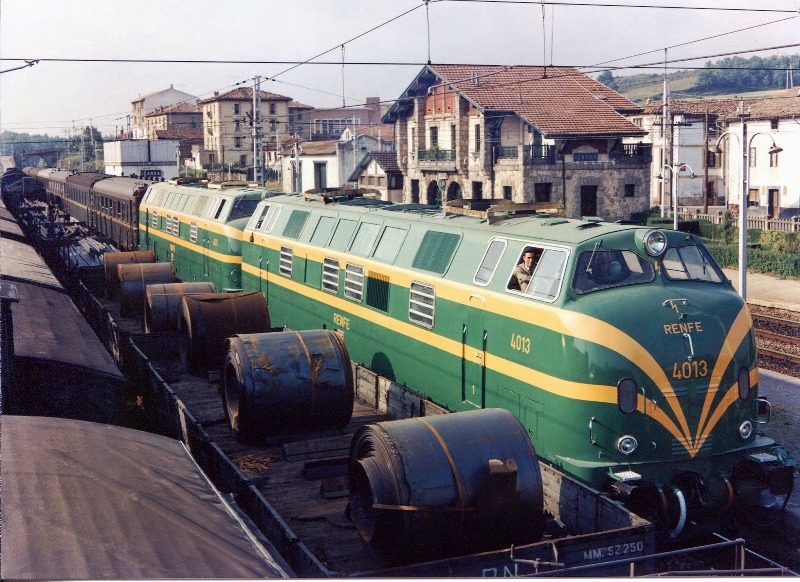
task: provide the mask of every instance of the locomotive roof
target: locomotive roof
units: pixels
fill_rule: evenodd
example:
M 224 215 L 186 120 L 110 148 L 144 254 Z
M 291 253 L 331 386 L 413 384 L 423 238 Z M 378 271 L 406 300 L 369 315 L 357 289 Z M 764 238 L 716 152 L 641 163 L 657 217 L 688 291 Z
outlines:
M 416 204 L 399 204 L 368 198 L 354 198 L 350 200 L 341 200 L 325 205 L 316 200 L 305 200 L 298 194 L 277 195 L 269 199 L 269 204 L 285 204 L 302 207 L 307 210 L 332 212 L 343 211 L 355 214 L 368 215 L 387 220 L 397 220 L 429 224 L 431 228 L 442 228 L 448 230 L 460 230 L 483 231 L 493 234 L 525 239 L 536 239 L 574 245 L 611 233 L 643 227 L 605 222 L 599 219 L 571 219 L 547 215 L 512 215 L 492 223 L 481 217 L 452 214 L 445 214 L 441 207 Z
M 136 430 L 90 422 L 57 418 L 5 415 L 2 425 L 3 457 L 3 530 L 14 534 L 3 537 L 2 578 L 7 579 L 226 579 L 288 577 L 290 573 L 273 547 L 255 537 L 204 474 L 180 441 Z

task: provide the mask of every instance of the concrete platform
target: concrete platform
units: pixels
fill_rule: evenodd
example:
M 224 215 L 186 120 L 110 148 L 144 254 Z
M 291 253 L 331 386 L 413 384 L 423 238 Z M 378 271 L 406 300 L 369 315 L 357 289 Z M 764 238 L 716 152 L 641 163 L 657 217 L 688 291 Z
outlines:
M 746 284 L 747 302 L 767 307 L 786 309 L 794 311 L 800 311 L 800 279 L 782 279 L 764 274 L 748 272 Z M 732 282 L 737 291 L 739 287 L 739 271 L 732 269 L 723 269 L 724 273 Z

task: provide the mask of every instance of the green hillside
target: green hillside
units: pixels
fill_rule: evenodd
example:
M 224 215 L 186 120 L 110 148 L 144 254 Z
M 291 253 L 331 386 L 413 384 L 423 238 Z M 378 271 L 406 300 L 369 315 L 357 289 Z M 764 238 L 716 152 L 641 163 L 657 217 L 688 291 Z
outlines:
M 800 55 L 775 55 L 764 58 L 755 56 L 750 58 L 734 57 L 706 63 L 703 69 L 671 72 L 667 74 L 672 98 L 727 97 L 765 97 L 774 92 L 786 89 L 789 80 L 788 71 L 792 73 L 792 86 L 800 86 Z M 661 100 L 663 96 L 663 87 L 664 75 L 659 73 L 624 75 L 614 76 L 611 72 L 605 71 L 598 76 L 598 80 L 637 103 L 645 103 L 648 99 Z

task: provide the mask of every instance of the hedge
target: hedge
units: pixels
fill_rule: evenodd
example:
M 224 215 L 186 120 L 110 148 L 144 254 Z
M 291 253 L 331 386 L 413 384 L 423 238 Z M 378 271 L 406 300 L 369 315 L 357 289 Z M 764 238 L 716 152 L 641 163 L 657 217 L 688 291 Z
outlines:
M 766 250 L 748 245 L 747 261 L 748 271 L 761 272 L 783 278 L 800 278 L 800 253 L 790 253 L 772 250 Z M 707 244 L 707 247 L 718 264 L 722 267 L 739 269 L 738 256 L 738 245 L 723 245 Z

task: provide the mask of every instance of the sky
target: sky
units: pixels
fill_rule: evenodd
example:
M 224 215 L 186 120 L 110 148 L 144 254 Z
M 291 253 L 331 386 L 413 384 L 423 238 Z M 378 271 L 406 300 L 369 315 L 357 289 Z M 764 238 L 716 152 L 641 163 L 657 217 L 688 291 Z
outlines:
M 429 59 L 434 63 L 575 66 L 592 73 L 606 67 L 654 65 L 653 69 L 613 69 L 614 76 L 645 72 L 663 72 L 665 52 L 669 59 L 697 59 L 668 65 L 679 68 L 698 66 L 732 51 L 746 55 L 800 54 L 800 39 L 800 17 L 797 0 L 428 0 L 324 0 L 0 0 L 0 130 L 65 137 L 75 128 L 92 124 L 107 136 L 125 127 L 133 99 L 171 86 L 200 98 L 252 83 L 253 76 L 262 76 L 261 88 L 319 108 L 362 104 L 369 95 L 388 102 L 398 98 Z M 24 59 L 40 59 L 35 66 L 12 70 L 25 64 Z

